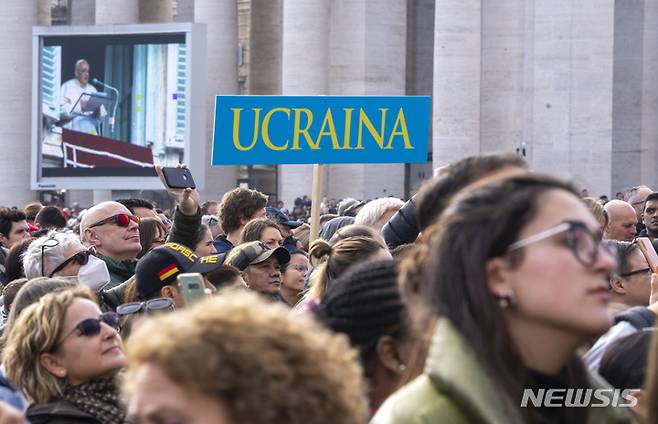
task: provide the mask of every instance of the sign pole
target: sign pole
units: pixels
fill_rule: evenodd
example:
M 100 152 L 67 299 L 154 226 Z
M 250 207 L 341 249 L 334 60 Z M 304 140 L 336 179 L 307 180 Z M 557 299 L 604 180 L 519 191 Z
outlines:
M 311 220 L 311 225 L 309 243 L 311 243 L 318 238 L 320 227 L 320 207 L 323 188 L 323 165 L 319 164 L 313 164 L 313 171 L 312 193 Z

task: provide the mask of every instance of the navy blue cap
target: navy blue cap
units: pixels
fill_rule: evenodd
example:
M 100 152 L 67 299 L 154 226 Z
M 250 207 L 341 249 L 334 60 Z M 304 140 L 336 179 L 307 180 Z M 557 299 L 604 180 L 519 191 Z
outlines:
M 290 219 L 285 213 L 278 209 L 274 207 L 266 207 L 266 215 L 271 219 L 275 220 L 279 224 L 291 228 L 296 228 L 302 225 L 304 223 L 301 221 L 295 221 Z

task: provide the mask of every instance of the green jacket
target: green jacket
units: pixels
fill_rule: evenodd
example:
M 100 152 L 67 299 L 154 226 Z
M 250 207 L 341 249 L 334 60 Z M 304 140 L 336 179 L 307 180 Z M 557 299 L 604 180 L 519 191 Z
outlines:
M 372 420 L 370 424 L 423 424 L 448 423 L 452 424 L 493 423 L 507 424 L 514 422 L 522 422 L 521 417 L 508 415 L 516 408 L 505 408 L 506 401 L 497 394 L 501 391 L 493 383 L 479 363 L 470 347 L 447 319 L 439 319 L 433 338 L 423 374 L 388 398 Z M 606 408 L 589 408 L 587 423 L 629 423 L 634 422 L 628 409 L 608 407 Z M 590 384 L 592 388 L 605 388 L 610 387 L 596 374 L 590 374 Z
M 127 280 L 134 275 L 137 262 L 135 259 L 119 260 L 115 260 L 107 256 L 99 255 L 97 256 L 106 263 L 110 277 L 110 282 L 103 287 L 103 290 L 108 290 L 117 286 Z

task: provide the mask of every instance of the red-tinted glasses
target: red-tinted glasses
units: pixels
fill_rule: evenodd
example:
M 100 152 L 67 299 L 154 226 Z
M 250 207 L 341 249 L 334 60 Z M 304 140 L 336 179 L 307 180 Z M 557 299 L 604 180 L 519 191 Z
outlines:
M 140 224 L 140 216 L 125 214 L 121 214 L 117 214 L 97 222 L 89 226 L 88 228 L 91 228 L 103 225 L 108 223 L 112 223 L 118 226 L 123 227 L 128 227 L 131 221 L 135 222 L 136 224 Z

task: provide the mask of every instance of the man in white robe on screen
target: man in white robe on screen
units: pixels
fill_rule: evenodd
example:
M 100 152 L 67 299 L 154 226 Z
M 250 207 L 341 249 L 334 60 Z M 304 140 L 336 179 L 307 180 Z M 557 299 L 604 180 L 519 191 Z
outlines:
M 98 127 L 99 123 L 99 119 L 106 115 L 105 107 L 101 106 L 92 111 L 85 110 L 88 98 L 79 98 L 84 93 L 98 93 L 97 89 L 89 83 L 90 68 L 88 62 L 83 59 L 79 59 L 75 65 L 75 78 L 69 80 L 62 84 L 60 94 L 60 110 L 62 114 L 62 119 L 66 119 L 70 120 L 62 127 L 77 131 L 97 135 L 99 134 Z

